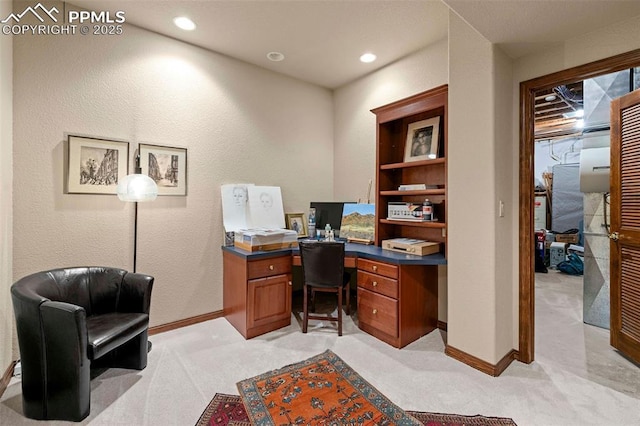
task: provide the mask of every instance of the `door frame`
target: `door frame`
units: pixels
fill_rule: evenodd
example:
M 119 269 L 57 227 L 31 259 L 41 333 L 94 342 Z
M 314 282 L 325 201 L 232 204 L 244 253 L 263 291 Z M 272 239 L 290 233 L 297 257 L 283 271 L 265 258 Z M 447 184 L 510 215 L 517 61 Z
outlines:
M 534 246 L 533 232 L 534 222 L 533 208 L 534 204 L 534 109 L 535 93 L 540 90 L 549 89 L 553 87 L 640 66 L 640 48 L 632 51 L 557 72 L 526 81 L 520 83 L 520 116 L 519 125 L 520 129 L 519 154 L 519 241 L 520 245 L 519 256 L 519 347 L 516 359 L 525 363 L 531 363 L 534 359 L 535 291 L 535 273 L 533 252 Z

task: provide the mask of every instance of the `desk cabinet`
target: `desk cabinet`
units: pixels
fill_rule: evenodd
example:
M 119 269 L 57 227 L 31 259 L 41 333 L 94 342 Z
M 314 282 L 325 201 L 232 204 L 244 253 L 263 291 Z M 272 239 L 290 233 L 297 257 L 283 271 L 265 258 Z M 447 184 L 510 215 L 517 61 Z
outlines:
M 223 255 L 223 298 L 224 314 L 227 320 L 247 339 L 290 325 L 291 317 L 292 282 L 291 271 L 291 258 L 290 254 L 252 260 L 248 258 L 241 257 L 225 251 Z
M 399 265 L 365 259 L 357 259 L 357 292 L 359 328 L 394 347 L 401 348 L 434 330 L 437 326 L 438 314 L 438 278 L 436 265 Z

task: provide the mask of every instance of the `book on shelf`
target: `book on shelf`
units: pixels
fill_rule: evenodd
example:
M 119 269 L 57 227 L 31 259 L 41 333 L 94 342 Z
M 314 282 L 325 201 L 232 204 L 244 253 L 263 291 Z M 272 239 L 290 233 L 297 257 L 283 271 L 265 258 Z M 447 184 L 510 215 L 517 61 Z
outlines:
M 403 184 L 398 187 L 399 192 L 400 191 L 410 191 L 419 190 L 438 189 L 438 185 L 418 184 Z
M 425 190 L 426 188 L 426 184 L 403 184 L 405 185 L 400 185 L 398 188 L 399 191 L 404 191 L 421 190 Z
M 418 222 L 433 222 L 430 220 L 423 220 L 422 218 L 418 217 L 405 217 L 401 218 L 397 217 L 387 217 L 387 220 L 396 221 Z

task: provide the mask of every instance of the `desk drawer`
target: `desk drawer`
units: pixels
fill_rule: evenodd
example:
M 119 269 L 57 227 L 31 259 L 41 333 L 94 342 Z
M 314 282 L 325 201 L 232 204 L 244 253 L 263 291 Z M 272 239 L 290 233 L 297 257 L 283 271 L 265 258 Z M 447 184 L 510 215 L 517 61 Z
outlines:
M 390 298 L 367 290 L 358 286 L 357 298 L 358 296 L 358 318 L 359 322 L 366 324 L 387 334 L 394 337 L 398 337 L 398 302 Z
M 359 270 L 357 277 L 357 284 L 358 286 L 373 292 L 379 293 L 392 298 L 397 299 L 398 297 L 398 285 L 397 280 Z
M 357 265 L 358 269 L 380 275 L 395 279 L 399 278 L 398 277 L 398 267 L 395 265 L 364 259 L 357 259 Z
M 248 280 L 253 279 L 291 273 L 291 256 L 283 256 L 281 257 L 277 257 L 258 260 L 248 262 L 247 266 L 248 270 Z

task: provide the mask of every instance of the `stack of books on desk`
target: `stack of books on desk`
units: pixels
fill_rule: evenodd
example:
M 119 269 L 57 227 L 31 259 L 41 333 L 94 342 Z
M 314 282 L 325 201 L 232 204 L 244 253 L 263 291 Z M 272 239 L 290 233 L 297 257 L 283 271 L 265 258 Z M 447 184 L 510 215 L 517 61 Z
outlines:
M 298 243 L 298 234 L 295 230 L 281 229 L 254 228 L 252 229 L 243 229 L 235 232 L 234 238 L 234 246 L 249 251 L 260 251 L 275 250 L 285 248 L 297 247 Z

